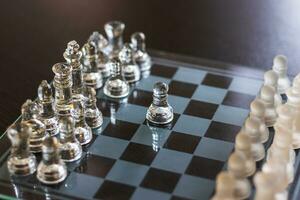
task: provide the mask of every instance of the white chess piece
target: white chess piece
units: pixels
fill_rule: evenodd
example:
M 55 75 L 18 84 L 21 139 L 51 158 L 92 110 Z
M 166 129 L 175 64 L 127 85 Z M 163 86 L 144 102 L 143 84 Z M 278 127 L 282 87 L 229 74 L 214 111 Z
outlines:
M 255 161 L 252 156 L 251 149 L 251 139 L 248 135 L 244 134 L 243 135 L 241 131 L 236 137 L 235 140 L 235 153 L 241 154 L 245 157 L 246 161 L 245 162 L 246 172 L 246 176 L 248 177 L 254 174 L 256 170 L 256 165 Z
M 236 180 L 234 192 L 234 197 L 237 199 L 248 199 L 251 193 L 251 188 L 249 180 L 248 181 L 247 177 L 246 158 L 241 154 L 235 152 L 231 154 L 228 161 L 228 171 L 234 176 Z
M 293 149 L 299 149 L 300 147 L 300 114 L 298 114 L 295 118 L 293 122 L 292 132 L 293 134 Z
M 261 143 L 264 143 L 268 141 L 269 135 L 269 130 L 266 125 L 265 120 L 265 107 L 262 101 L 258 99 L 255 99 L 255 100 L 251 102 L 250 107 L 250 114 L 249 114 L 251 118 L 255 120 L 259 123 L 260 123 L 259 130 L 260 128 L 260 137 Z
M 214 196 L 213 196 L 211 200 L 235 200 L 234 195 L 235 180 L 233 176 L 229 173 L 224 171 L 218 174 L 216 181 L 216 192 Z
M 273 200 L 275 199 L 274 190 L 275 192 L 274 186 L 273 177 L 269 174 L 263 172 L 259 172 L 255 174 L 254 179 L 254 183 L 256 190 L 255 196 L 254 200 Z
M 250 136 L 251 140 L 251 149 L 252 155 L 255 161 L 259 161 L 263 159 L 265 156 L 265 150 L 260 140 L 260 124 L 255 120 L 250 117 L 248 117 L 245 122 L 244 127 L 242 131 L 242 134 L 246 134 L 246 135 Z
M 264 103 L 265 107 L 265 118 L 266 126 L 268 127 L 272 127 L 276 121 L 277 117 L 275 102 L 275 100 L 274 95 L 275 97 L 275 92 L 273 88 L 269 86 L 265 85 L 261 88 L 260 93 L 260 94 L 258 98 Z
M 277 74 L 273 70 L 269 70 L 264 73 L 264 85 L 267 85 L 273 88 L 275 92 L 275 94 L 274 98 L 276 107 L 282 104 L 282 98 L 279 92 L 278 91 L 278 82 L 279 78 Z
M 295 112 L 299 113 L 300 111 L 300 73 L 294 78 L 292 87 L 288 89 L 286 93 L 288 100 L 287 99 L 287 104 L 291 106 L 295 109 Z
M 287 75 L 288 65 L 287 67 L 288 62 L 286 57 L 283 55 L 277 55 L 273 60 L 273 64 L 272 69 L 277 73 L 279 78 L 278 81 L 278 90 L 280 94 L 284 94 L 286 91 L 290 86 L 290 81 Z

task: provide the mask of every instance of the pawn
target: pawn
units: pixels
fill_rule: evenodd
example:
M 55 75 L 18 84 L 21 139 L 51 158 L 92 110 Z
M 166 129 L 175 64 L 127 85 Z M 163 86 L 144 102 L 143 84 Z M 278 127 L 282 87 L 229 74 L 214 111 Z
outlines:
M 15 124 L 8 128 L 7 133 L 8 137 L 10 140 L 12 145 L 11 148 L 10 154 L 8 158 L 7 163 L 8 170 L 11 175 L 22 176 L 24 176 L 32 174 L 36 171 L 36 159 L 34 155 L 29 151 L 29 139 L 31 132 L 31 128 L 25 123 L 20 122 L 22 123 L 18 124 Z
M 261 142 L 260 129 L 260 124 L 255 120 L 250 117 L 249 116 L 246 120 L 244 127 L 243 131 L 242 129 L 242 134 L 246 134 L 250 137 L 251 141 L 251 149 L 252 155 L 255 161 L 259 161 L 263 159 L 265 156 L 265 151 L 264 147 Z
M 57 138 L 53 137 L 48 137 L 44 140 L 43 145 L 42 151 L 43 153 L 42 160 L 39 164 L 37 170 L 37 179 L 41 182 L 45 184 L 51 185 L 60 183 L 60 182 L 64 181 L 67 175 L 67 169 L 65 164 L 61 158 L 60 155 L 59 148 L 59 144 Z
M 149 122 L 160 125 L 168 124 L 168 123 L 172 122 L 173 118 L 173 108 L 169 105 L 168 100 L 168 85 L 165 83 L 161 82 L 157 82 L 154 84 L 153 93 L 153 101 L 147 111 L 146 118 Z
M 260 127 L 259 125 L 261 140 L 260 138 L 261 143 L 264 143 L 268 141 L 269 135 L 269 130 L 266 125 L 265 120 L 265 107 L 263 103 L 258 99 L 255 99 L 255 100 L 251 102 L 250 107 L 250 117 L 255 120 L 259 123 L 260 123 Z
M 273 176 L 269 174 L 262 172 L 258 172 L 254 177 L 254 183 L 256 190 L 255 196 L 254 200 L 274 200 L 275 198 L 275 188 Z
M 273 59 L 273 63 L 272 70 L 277 73 L 279 78 L 278 81 L 278 92 L 283 95 L 290 86 L 290 81 L 287 75 L 288 66 L 287 65 L 287 58 L 283 55 L 278 55 Z
M 292 130 L 293 136 L 293 149 L 299 149 L 300 147 L 300 114 L 298 114 L 295 118 L 293 122 Z
M 140 70 L 137 64 L 134 62 L 133 57 L 133 53 L 132 48 L 130 44 L 126 43 L 123 47 L 119 53 L 119 58 L 121 62 L 122 68 L 122 74 L 125 79 L 128 83 L 134 83 L 140 80 Z
M 247 177 L 248 177 L 254 174 L 256 170 L 256 164 L 254 159 L 252 155 L 251 148 L 251 139 L 248 135 L 244 134 L 243 135 L 241 131 L 239 134 L 237 134 L 235 141 L 235 150 L 234 152 L 242 155 L 245 159 L 245 173 Z
M 264 85 L 268 85 L 268 86 L 272 87 L 275 92 L 275 94 L 274 98 L 276 107 L 282 104 L 283 101 L 281 96 L 279 92 L 278 91 L 278 81 L 279 77 L 278 76 L 273 70 L 268 70 L 270 71 L 266 71 L 264 75 Z
M 292 87 L 288 89 L 286 93 L 287 97 L 287 104 L 294 108 L 295 109 L 294 112 L 300 113 L 300 73 L 294 78 Z
M 275 102 L 274 95 L 275 97 L 275 92 L 272 87 L 266 85 L 262 87 L 260 91 L 260 95 L 259 99 L 264 103 L 265 109 L 265 118 L 266 126 L 268 127 L 272 127 L 276 121 L 277 117 Z
M 246 158 L 241 154 L 236 153 L 232 153 L 229 158 L 228 163 L 228 171 L 234 176 L 236 180 L 235 184 L 234 197 L 237 199 L 248 199 L 251 193 L 251 188 L 249 180 L 248 181 L 247 177 Z
M 38 103 L 41 108 L 40 118 L 41 120 L 44 124 L 47 132 L 52 136 L 57 135 L 58 133 L 58 120 L 55 114 L 54 107 L 54 103 L 51 86 L 48 84 L 46 80 L 43 80 L 39 86 L 38 89 Z
M 149 55 L 146 51 L 146 45 L 145 41 L 146 39 L 144 33 L 140 32 L 137 32 L 131 35 L 131 42 L 133 46 L 134 52 L 133 58 L 139 67 L 139 68 L 142 73 L 148 71 L 150 71 L 152 64 L 151 59 Z
M 83 59 L 82 57 L 83 65 L 83 72 L 84 70 L 83 78 L 85 85 L 98 89 L 102 87 L 103 83 L 102 77 L 101 73 L 98 68 L 98 59 L 95 45 L 97 45 L 90 41 L 84 45 L 82 50 L 83 52 Z
M 38 105 L 30 100 L 27 100 L 22 106 L 22 111 L 21 109 L 22 115 L 22 122 L 26 123 L 31 129 L 31 133 L 29 139 L 29 148 L 31 152 L 36 153 L 41 152 L 42 150 L 42 145 L 44 140 L 48 134 L 46 131 L 46 128 L 44 124 L 38 119 L 37 118 L 39 114 L 39 109 Z
M 236 199 L 234 195 L 235 186 L 236 184 L 235 179 L 230 173 L 223 171 L 218 174 L 216 181 L 216 190 L 215 194 L 212 198 L 211 200 L 234 200 Z
M 84 107 L 82 103 L 83 102 L 76 100 L 78 101 L 73 101 L 73 106 L 72 115 L 74 119 L 75 123 L 75 136 L 82 146 L 83 145 L 87 144 L 91 141 L 92 137 L 92 131 L 90 127 L 87 124 L 85 120 L 84 113 Z
M 103 122 L 103 117 L 101 112 L 98 108 L 96 103 L 97 103 L 96 93 L 95 89 L 90 87 L 86 87 L 85 90 L 84 94 L 87 100 L 86 99 L 85 106 L 85 112 L 84 114 L 87 125 L 92 128 L 97 128 L 101 126 Z
M 60 145 L 61 158 L 66 162 L 70 162 L 75 161 L 81 158 L 82 152 L 82 148 L 80 144 L 76 138 L 74 132 L 75 131 L 74 122 L 73 118 L 69 116 L 62 116 L 59 120 L 60 139 L 61 147 Z
M 110 63 L 111 75 L 111 76 L 106 82 L 104 88 L 104 94 L 109 97 L 112 98 L 123 98 L 129 95 L 129 86 L 128 84 L 121 75 L 121 71 L 122 71 L 119 60 L 117 59 L 112 59 Z

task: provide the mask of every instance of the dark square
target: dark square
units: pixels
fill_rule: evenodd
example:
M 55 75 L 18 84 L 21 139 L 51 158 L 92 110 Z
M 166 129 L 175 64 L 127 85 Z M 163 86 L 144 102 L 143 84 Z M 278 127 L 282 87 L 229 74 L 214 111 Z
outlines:
M 203 118 L 212 119 L 219 105 L 206 102 L 199 101 L 193 100 L 191 100 L 188 105 L 184 112 L 184 114 L 190 115 Z
M 171 130 L 173 128 L 180 116 L 180 114 L 174 113 L 173 119 L 171 123 L 164 125 L 160 125 L 154 124 L 150 122 L 146 119 L 145 120 L 143 123 L 145 125 L 153 126 L 156 127 L 169 129 Z
M 172 193 L 178 182 L 180 177 L 180 174 L 179 174 L 172 172 L 167 171 L 154 168 L 150 168 L 146 175 L 141 184 L 142 187 L 151 188 L 149 189 L 159 190 L 165 192 Z
M 97 102 L 97 106 L 101 112 L 102 112 L 103 116 L 110 117 L 112 113 L 116 113 L 118 110 L 120 106 L 118 103 L 105 99 L 98 99 Z
M 203 81 L 202 82 L 203 85 L 205 85 L 221 88 L 227 89 L 230 85 L 232 81 L 232 78 L 224 76 L 212 74 L 208 73 L 205 77 Z
M 232 91 L 228 91 L 222 103 L 224 105 L 232 106 L 234 107 L 238 107 L 242 108 L 249 109 L 251 103 L 255 98 L 255 96 L 250 95 L 236 92 Z
M 123 199 L 121 200 L 130 199 L 135 189 L 135 187 L 111 181 L 105 180 L 101 187 L 99 188 L 94 197 L 94 198 L 101 199 L 116 200 Z
M 151 71 L 151 75 L 154 75 L 168 78 L 172 78 L 176 72 L 177 70 L 177 68 L 173 67 L 169 67 L 155 64 L 155 65 L 152 66 Z
M 142 144 L 134 143 L 131 142 L 127 147 L 121 156 L 120 159 L 128 161 L 146 165 L 150 165 L 155 157 L 157 153 L 157 152 L 154 151 L 151 146 L 147 146 Z
M 102 134 L 107 136 L 114 137 L 127 140 L 130 140 L 135 133 L 139 126 L 138 124 L 127 122 L 119 120 L 116 120 L 116 124 L 112 124 L 111 121 L 104 130 Z
M 153 100 L 152 93 L 152 92 L 145 91 L 136 89 L 134 90 L 133 90 L 131 94 L 128 98 L 128 103 L 133 104 L 139 105 L 147 107 L 149 107 Z
M 115 162 L 115 160 L 110 158 L 99 156 L 90 154 L 80 161 L 80 165 L 74 170 L 77 172 L 90 175 L 99 177 L 104 178 L 108 173 L 114 164 Z
M 238 133 L 240 129 L 240 127 L 238 126 L 227 124 L 219 122 L 212 121 L 210 125 L 205 134 L 205 137 L 207 137 L 221 140 L 225 141 L 234 142 L 235 140 L 235 138 Z
M 164 143 L 164 148 L 180 151 L 188 153 L 193 154 L 195 149 L 200 141 L 201 137 L 194 136 L 185 134 L 183 133 L 175 132 L 173 131 L 168 138 L 165 144 Z
M 190 175 L 197 176 L 210 179 L 215 179 L 217 174 L 222 170 L 224 163 L 224 162 L 219 161 L 206 158 L 202 157 L 194 156 L 187 169 L 185 173 Z
M 173 197 L 169 200 L 190 200 L 190 199 L 177 196 L 171 196 Z
M 197 85 L 189 83 L 179 82 L 181 81 L 174 81 L 173 79 L 169 85 L 169 94 L 179 96 L 190 98 L 191 98 L 195 91 L 197 87 Z

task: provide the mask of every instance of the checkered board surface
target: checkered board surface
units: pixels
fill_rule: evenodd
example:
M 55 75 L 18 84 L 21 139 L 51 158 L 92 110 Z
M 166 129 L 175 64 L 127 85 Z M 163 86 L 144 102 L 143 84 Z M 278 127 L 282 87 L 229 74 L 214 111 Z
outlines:
M 107 99 L 100 89 L 97 94 L 98 105 L 104 116 L 104 122 L 102 128 L 95 131 L 92 142 L 84 148 L 84 153 L 81 159 L 74 163 L 68 164 L 68 177 L 63 183 L 51 187 L 43 185 L 37 181 L 35 175 L 18 179 L 11 179 L 8 174 L 6 162 L 9 146 L 9 142 L 5 136 L 2 140 L 0 151 L 4 152 L 1 159 L 0 176 L 0 189 L 3 185 L 5 194 L 27 199 L 39 198 L 43 199 L 47 197 L 62 199 L 137 199 L 150 200 L 157 199 L 161 200 L 198 199 L 205 200 L 210 198 L 214 192 L 216 175 L 222 170 L 226 168 L 226 161 L 234 147 L 234 139 L 248 114 L 249 104 L 255 97 L 263 81 L 243 77 L 227 75 L 220 73 L 209 72 L 203 69 L 194 69 L 181 66 L 167 66 L 156 62 L 151 71 L 151 75 L 147 78 L 143 79 L 133 87 L 130 95 L 125 102 L 118 102 Z M 149 125 L 145 120 L 146 111 L 152 100 L 152 90 L 153 84 L 158 81 L 169 83 L 169 103 L 174 109 L 174 120 L 170 126 L 162 128 Z

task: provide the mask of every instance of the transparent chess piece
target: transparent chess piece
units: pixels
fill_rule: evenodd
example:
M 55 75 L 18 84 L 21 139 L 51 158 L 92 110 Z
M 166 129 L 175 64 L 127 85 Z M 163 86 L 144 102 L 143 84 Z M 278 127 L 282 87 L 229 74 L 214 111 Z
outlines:
M 283 55 L 277 55 L 273 60 L 273 65 L 272 67 L 273 71 L 277 73 L 279 78 L 278 81 L 278 92 L 283 95 L 290 86 L 290 81 L 287 75 L 288 65 L 287 67 L 288 63 L 287 58 Z
M 286 93 L 287 97 L 287 104 L 294 108 L 294 112 L 296 113 L 300 113 L 300 73 L 294 78 L 293 82 L 292 87 L 288 89 Z
M 111 77 L 106 81 L 104 88 L 104 94 L 109 97 L 112 98 L 123 98 L 128 96 L 129 94 L 129 89 L 130 89 L 128 84 L 124 79 L 121 74 L 122 68 L 121 70 L 120 61 L 117 59 L 112 59 L 109 64 L 110 64 L 111 73 Z
M 94 43 L 96 48 L 97 56 L 97 65 L 98 69 L 101 73 L 103 78 L 107 78 L 110 76 L 110 72 L 109 65 L 108 66 L 109 59 L 106 53 L 106 50 L 108 46 L 108 42 L 104 36 L 98 32 L 97 33 L 96 31 L 92 33 L 88 40 L 89 41 Z
M 39 86 L 38 89 L 38 103 L 41 108 L 41 112 L 39 117 L 44 124 L 47 132 L 52 136 L 57 135 L 58 133 L 58 120 L 55 114 L 55 113 L 53 105 L 54 100 L 53 99 L 51 86 L 48 84 L 46 80 L 43 80 Z
M 55 89 L 55 110 L 58 116 L 70 115 L 71 114 L 72 104 L 72 68 L 69 64 L 65 63 L 56 63 L 52 68 L 53 71 L 55 75 L 54 78 L 53 85 Z
M 43 145 L 42 151 L 43 153 L 42 160 L 39 164 L 37 168 L 37 179 L 41 182 L 45 184 L 51 185 L 60 183 L 60 182 L 64 181 L 67 175 L 67 169 L 65 164 L 61 158 L 60 156 L 59 147 L 59 143 L 56 137 L 48 137 L 44 140 Z
M 90 127 L 87 124 L 85 120 L 84 111 L 84 107 L 82 103 L 82 102 L 77 100 L 73 102 L 73 106 L 72 115 L 75 121 L 75 136 L 82 146 L 83 145 L 87 144 L 91 141 L 92 137 L 92 131 Z
M 131 35 L 131 42 L 134 50 L 133 59 L 137 65 L 138 65 L 143 76 L 144 77 L 151 72 L 150 71 L 152 65 L 151 58 L 147 52 L 146 49 L 146 41 L 145 43 L 146 38 L 143 32 L 136 32 Z
M 97 104 L 96 92 L 94 88 L 89 87 L 85 87 L 85 90 L 84 95 L 86 96 L 87 100 L 85 104 L 85 112 L 84 114 L 86 122 L 91 128 L 97 128 L 101 126 L 103 122 L 103 117 L 101 112 L 98 108 L 96 102 Z
M 67 47 L 63 55 L 68 64 L 72 67 L 72 95 L 73 99 L 79 99 L 83 102 L 84 102 L 84 98 L 82 94 L 83 90 L 83 77 L 82 72 L 83 68 L 81 63 L 82 53 L 80 50 L 80 46 L 74 39 L 67 44 Z
M 150 122 L 152 123 L 161 125 L 170 123 L 173 119 L 173 109 L 169 104 L 167 100 L 168 96 L 168 85 L 162 82 L 158 82 L 154 84 L 153 93 L 153 101 L 149 108 L 148 109 L 146 115 L 146 119 Z
M 28 99 L 22 106 L 21 113 L 22 111 L 22 122 L 26 123 L 31 129 L 31 133 L 29 137 L 29 148 L 31 152 L 36 153 L 41 152 L 42 150 L 42 144 L 44 140 L 48 134 L 46 131 L 46 127 L 45 126 L 38 118 L 40 109 L 37 103 L 34 102 Z
M 29 151 L 29 139 L 31 132 L 31 128 L 25 123 L 21 123 L 19 124 L 15 124 L 8 128 L 7 133 L 8 137 L 10 140 L 12 145 L 11 147 L 11 151 L 7 161 L 7 165 L 9 173 L 12 175 L 20 176 L 24 176 L 32 174 L 36 171 L 36 159 L 34 155 Z
M 140 70 L 137 64 L 134 62 L 133 57 L 133 53 L 131 45 L 128 43 L 126 43 L 123 47 L 119 53 L 119 58 L 121 62 L 122 74 L 122 75 L 128 83 L 134 83 L 140 80 Z
M 94 42 L 90 41 L 89 41 L 84 45 L 82 50 L 83 54 L 82 60 L 84 68 L 83 70 L 84 72 L 83 77 L 85 84 L 86 85 L 94 88 L 97 89 L 101 88 L 103 86 L 102 73 L 99 71 L 98 66 L 98 57 L 96 49 L 96 45 Z
M 75 136 L 75 130 L 74 121 L 72 117 L 68 116 L 62 116 L 59 120 L 60 140 L 61 146 L 60 144 L 61 158 L 66 162 L 70 162 L 75 161 L 81 158 L 82 152 L 82 148 Z
M 277 73 L 272 70 L 271 70 L 264 72 L 264 85 L 268 85 L 268 86 L 272 87 L 275 92 L 274 100 L 275 102 L 276 107 L 280 106 L 283 102 L 283 100 L 279 92 L 278 91 L 278 82 L 279 78 Z
M 228 172 L 222 171 L 217 175 L 216 182 L 216 190 L 214 196 L 210 199 L 213 200 L 235 200 L 236 198 L 234 197 L 235 185 L 236 181 L 233 175 Z
M 274 200 L 275 198 L 275 185 L 273 176 L 270 174 L 262 172 L 257 172 L 254 177 L 254 184 L 256 189 L 255 198 L 253 199 L 258 200 Z
M 108 54 L 110 59 L 113 58 L 117 58 L 120 50 L 122 49 L 123 45 L 123 33 L 125 28 L 125 24 L 123 22 L 117 21 L 112 21 L 105 24 L 104 29 L 106 33 L 109 43 L 109 44 L 106 51 L 107 51 Z

